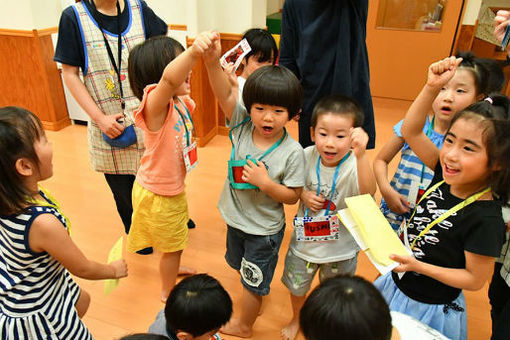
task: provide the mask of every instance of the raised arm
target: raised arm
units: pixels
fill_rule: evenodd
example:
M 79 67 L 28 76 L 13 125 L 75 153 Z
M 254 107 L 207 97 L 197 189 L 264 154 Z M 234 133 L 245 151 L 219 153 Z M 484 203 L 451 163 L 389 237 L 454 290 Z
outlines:
M 162 127 L 168 112 L 168 101 L 175 96 L 177 90 L 186 80 L 190 75 L 191 70 L 197 59 L 201 55 L 210 48 L 214 41 L 218 41 L 219 37 L 217 33 L 210 31 L 206 31 L 197 36 L 192 46 L 179 55 L 166 66 L 162 76 L 155 89 L 150 92 L 147 99 L 145 114 L 145 119 L 148 129 L 155 131 Z
M 373 167 L 374 173 L 380 192 L 389 208 L 395 213 L 402 214 L 410 210 L 406 197 L 398 193 L 390 184 L 388 177 L 388 165 L 402 148 L 404 144 L 404 139 L 394 134 L 387 143 L 383 147 L 376 156 L 376 157 L 373 163 Z
M 74 275 L 86 279 L 95 280 L 119 278 L 127 276 L 127 266 L 123 259 L 109 264 L 102 264 L 94 261 L 88 260 L 72 240 L 58 219 L 54 216 L 50 214 L 42 214 L 35 218 L 29 232 L 29 244 L 31 249 L 36 252 L 41 252 L 45 251 L 59 262 Z
M 406 114 L 402 127 L 402 135 L 411 148 L 427 167 L 434 169 L 439 159 L 439 150 L 423 131 L 423 127 L 426 121 L 426 117 L 430 110 L 433 102 L 445 84 L 453 77 L 458 66 L 463 58 L 456 58 L 452 56 L 434 63 L 429 67 L 427 83 L 414 101 Z
M 367 134 L 360 126 L 351 130 L 351 147 L 356 158 L 357 165 L 358 183 L 360 194 L 367 194 L 374 195 L 376 190 L 376 181 L 367 155 L 366 154 L 366 147 L 369 138 Z
M 230 82 L 229 77 L 223 70 L 219 62 L 219 59 L 221 55 L 221 46 L 219 38 L 204 55 L 204 61 L 208 75 L 210 84 L 214 94 L 218 101 L 221 108 L 228 119 L 230 119 L 235 108 L 237 100 L 237 92 Z
M 71 93 L 73 97 L 89 117 L 93 121 L 98 125 L 99 129 L 109 137 L 114 138 L 120 135 L 124 129 L 123 125 L 118 123 L 117 120 L 123 117 L 122 111 L 115 115 L 105 115 L 96 104 L 79 76 L 79 67 L 65 64 L 62 64 L 62 73 L 64 81 Z

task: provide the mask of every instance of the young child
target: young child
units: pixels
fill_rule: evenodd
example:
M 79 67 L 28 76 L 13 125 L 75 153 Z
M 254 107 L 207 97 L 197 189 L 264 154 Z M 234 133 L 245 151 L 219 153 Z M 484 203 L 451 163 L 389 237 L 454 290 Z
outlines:
M 362 127 L 364 115 L 360 108 L 352 99 L 339 95 L 333 95 L 322 99 L 315 106 L 311 120 L 311 136 L 316 145 L 308 147 L 304 150 L 306 163 L 305 170 L 306 175 L 305 186 L 301 194 L 301 199 L 297 216 L 320 217 L 335 215 L 337 211 L 346 207 L 344 198 L 364 194 L 375 194 L 376 184 L 369 160 L 365 153 L 368 137 Z M 358 246 L 347 230 L 342 225 L 337 233 L 331 233 L 332 238 L 326 239 L 322 234 L 318 236 L 310 235 L 307 241 L 299 237 L 296 225 L 287 254 L 282 281 L 290 291 L 293 314 L 292 320 L 282 331 L 282 339 L 292 340 L 296 337 L 299 327 L 299 313 L 316 273 L 320 270 L 320 281 L 342 273 L 355 274 L 357 260 Z M 299 234 L 306 234 L 303 229 Z
M 249 77 L 244 87 L 243 98 L 246 108 L 235 102 L 237 97 L 219 63 L 220 49 L 219 41 L 214 43 L 212 53 L 203 57 L 211 85 L 222 109 L 231 121 L 231 129 L 230 134 L 233 146 L 229 168 L 230 175 L 225 184 L 218 205 L 221 214 L 228 226 L 227 239 L 226 261 L 232 268 L 240 272 L 243 289 L 241 319 L 233 318 L 221 331 L 227 334 L 243 337 L 251 337 L 252 327 L 259 312 L 263 296 L 268 294 L 278 257 L 278 252 L 284 234 L 285 220 L 283 204 L 294 204 L 299 199 L 304 182 L 304 157 L 302 147 L 286 133 L 285 124 L 299 112 L 302 99 L 302 91 L 298 80 L 288 69 L 276 66 L 265 66 L 260 68 Z
M 340 275 L 322 282 L 310 295 L 306 300 L 300 313 L 300 324 L 306 340 L 343 339 L 398 340 L 449 340 L 435 330 L 408 316 L 397 312 L 390 311 L 384 299 L 374 285 L 361 277 L 345 275 Z
M 230 296 L 216 279 L 206 274 L 198 274 L 184 279 L 173 288 L 166 303 L 165 309 L 159 312 L 154 323 L 149 327 L 149 332 L 164 335 L 173 340 L 206 340 L 221 339 L 216 334 L 220 328 L 230 320 L 232 313 L 232 302 Z
M 241 75 L 237 77 L 238 85 L 238 99 L 242 104 L 242 95 L 244 86 L 246 81 L 251 74 L 262 66 L 275 65 L 278 54 L 278 50 L 276 42 L 271 34 L 266 30 L 258 28 L 253 28 L 246 31 L 242 38 L 247 40 L 252 50 L 246 55 L 241 63 L 242 70 Z
M 394 134 L 376 156 L 373 166 L 378 185 L 382 196 L 380 208 L 394 230 L 397 230 L 404 219 L 409 219 L 412 210 L 420 196 L 428 186 L 433 177 L 433 171 L 424 165 L 411 149 L 402 136 L 401 131 L 403 119 L 393 127 Z M 445 134 L 455 114 L 486 95 L 489 75 L 481 60 L 470 53 L 463 53 L 456 56 L 464 58 L 452 78 L 441 90 L 432 103 L 432 117 L 427 117 L 423 129 L 427 137 L 433 142 L 436 147 L 441 148 Z M 388 165 L 399 151 L 401 151 L 401 159 L 391 182 L 388 181 Z M 498 73 L 502 75 L 501 67 Z
M 454 75 L 462 59 L 451 57 L 432 64 L 429 69 L 427 82 L 405 116 L 402 131 L 405 140 L 425 165 L 434 170 L 434 177 L 429 187 L 420 200 L 402 234 L 406 246 L 412 250 L 414 256 L 402 256 L 392 255 L 391 259 L 400 263 L 393 273 L 380 277 L 375 283 L 389 304 L 390 309 L 412 316 L 438 330 L 451 339 L 467 339 L 466 305 L 462 290 L 480 290 L 492 272 L 494 258 L 498 256 L 505 238 L 505 226 L 501 213 L 502 202 L 507 202 L 510 188 L 510 125 L 508 121 L 509 102 L 505 96 L 493 97 L 471 105 L 455 115 L 446 134 L 443 146 L 440 151 L 423 131 L 428 109 L 437 95 Z M 404 273 L 401 277 L 396 273 Z
M 188 211 L 184 185 L 186 172 L 192 170 L 190 165 L 194 158 L 192 141 L 193 125 L 190 114 L 196 105 L 189 96 L 190 89 L 189 77 L 195 61 L 218 37 L 213 32 L 204 32 L 198 36 L 192 46 L 186 51 L 175 39 L 161 36 L 149 39 L 132 50 L 129 57 L 129 79 L 133 92 L 141 101 L 140 107 L 134 112 L 136 125 L 144 130 L 146 147 L 133 189 L 133 210 L 132 224 L 127 240 L 127 250 L 133 252 L 151 246 L 163 253 L 160 260 L 161 291 L 160 298 L 165 301 L 176 280 L 182 251 L 186 247 L 188 238 Z
M 71 277 L 70 273 L 81 278 L 94 280 L 120 278 L 127 276 L 127 266 L 123 259 L 107 265 L 88 260 L 68 235 L 69 222 L 61 211 L 57 202 L 38 186 L 39 182 L 51 177 L 53 173 L 52 158 L 52 145 L 48 140 L 37 116 L 27 110 L 17 107 L 5 107 L 0 109 L 0 191 L 0 294 L 0 330 L 1 338 L 15 340 L 23 338 L 52 339 L 92 339 L 91 335 L 80 319 L 87 311 L 91 297 L 77 285 Z
M 278 50 L 276 42 L 271 34 L 267 30 L 256 28 L 247 30 L 241 39 L 246 39 L 251 48 L 251 50 L 243 59 L 240 66 L 241 68 L 241 74 L 237 77 L 232 64 L 225 69 L 232 87 L 238 94 L 237 100 L 242 104 L 243 104 L 242 94 L 245 83 L 247 79 L 254 71 L 263 66 L 275 65 L 278 54 Z M 229 119 L 226 117 L 226 127 L 230 126 Z

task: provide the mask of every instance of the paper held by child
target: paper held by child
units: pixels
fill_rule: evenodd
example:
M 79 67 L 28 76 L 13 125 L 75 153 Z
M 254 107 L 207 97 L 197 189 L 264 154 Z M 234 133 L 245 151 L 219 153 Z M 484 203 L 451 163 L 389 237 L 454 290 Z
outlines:
M 121 259 L 122 258 L 122 254 L 123 236 L 121 236 L 111 249 L 109 254 L 107 263 L 109 264 L 110 263 Z M 117 287 L 119 283 L 119 279 L 108 279 L 110 280 L 105 280 L 104 293 L 105 296 L 107 296 Z
M 392 270 L 400 264 L 388 258 L 390 254 L 394 254 L 406 256 L 412 254 L 404 245 L 399 238 L 377 206 L 373 198 L 369 194 L 351 197 L 345 199 L 348 208 L 339 211 L 337 215 L 363 251 L 381 274 L 384 275 Z
M 223 68 L 226 68 L 230 63 L 234 63 L 234 71 L 237 70 L 243 59 L 251 50 L 250 46 L 246 39 L 243 39 L 231 49 L 224 54 L 220 59 L 220 63 Z

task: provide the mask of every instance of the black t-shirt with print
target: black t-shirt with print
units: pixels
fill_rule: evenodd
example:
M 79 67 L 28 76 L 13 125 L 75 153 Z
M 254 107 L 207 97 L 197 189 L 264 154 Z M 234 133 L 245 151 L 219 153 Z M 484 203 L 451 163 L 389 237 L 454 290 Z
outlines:
M 505 225 L 502 218 L 501 205 L 499 201 L 477 200 L 434 226 L 422 237 L 417 241 L 413 250 L 415 257 L 420 261 L 447 268 L 465 268 L 465 251 L 485 256 L 498 257 L 502 246 L 505 240 Z M 444 284 L 429 277 L 413 272 L 407 272 L 400 280 L 394 272 L 392 277 L 399 289 L 412 299 L 431 304 L 448 304 L 457 298 L 461 290 Z M 421 231 L 431 222 L 463 200 L 451 194 L 449 184 L 443 183 L 426 197 L 419 205 L 407 231 L 409 244 L 411 244 Z M 443 180 L 441 167 L 438 161 L 433 179 L 430 186 Z

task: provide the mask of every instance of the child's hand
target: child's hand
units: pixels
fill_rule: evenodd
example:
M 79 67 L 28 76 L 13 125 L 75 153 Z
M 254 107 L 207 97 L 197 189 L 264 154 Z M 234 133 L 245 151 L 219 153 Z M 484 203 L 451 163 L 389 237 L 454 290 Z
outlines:
M 234 89 L 238 91 L 239 86 L 236 73 L 234 67 L 235 66 L 234 63 L 228 63 L 227 67 L 224 70 L 224 72 L 227 76 L 229 82 L 233 89 L 234 91 Z
M 315 192 L 304 190 L 303 190 L 301 194 L 301 199 L 305 205 L 306 206 L 311 209 L 311 210 L 316 212 L 322 210 L 323 207 L 326 200 L 321 196 L 317 196 Z
M 462 58 L 458 58 L 451 56 L 430 65 L 428 72 L 428 76 L 427 85 L 434 88 L 440 88 L 444 85 L 453 77 L 458 66 L 462 60 Z
M 392 270 L 395 272 L 404 272 L 411 271 L 419 273 L 420 272 L 419 270 L 421 262 L 417 260 L 414 256 L 404 256 L 393 254 L 392 254 L 388 257 L 392 260 L 400 263 L 401 264 L 394 269 Z
M 126 277 L 128 274 L 128 270 L 127 265 L 124 259 L 119 259 L 121 260 L 114 261 L 110 263 L 110 266 L 112 266 L 114 270 L 114 278 L 117 278 L 115 279 Z
M 210 32 L 214 35 L 212 39 L 211 38 L 211 43 L 206 51 L 204 51 L 203 56 L 204 62 L 206 65 L 211 64 L 218 62 L 219 62 L 219 58 L 221 57 L 221 43 L 220 34 L 217 32 Z
M 214 45 L 216 41 L 219 41 L 219 33 L 212 31 L 206 31 L 199 34 L 195 39 L 191 48 L 191 53 L 196 57 L 203 55 L 210 49 L 212 45 Z
M 263 187 L 267 180 L 271 180 L 269 177 L 266 167 L 264 163 L 256 159 L 256 164 L 253 159 L 249 159 L 244 167 L 243 172 L 242 179 L 247 182 L 260 188 Z
M 356 158 L 359 158 L 364 155 L 369 138 L 367 133 L 360 127 L 356 127 L 358 128 L 351 128 L 350 132 L 351 142 L 351 147 L 353 151 Z
M 495 27 L 494 34 L 497 40 L 501 43 L 503 39 L 505 32 L 506 28 L 510 23 L 509 24 L 510 18 L 510 11 L 503 10 L 499 10 L 496 14 L 496 16 L 494 20 L 494 25 Z
M 398 214 L 403 214 L 409 211 L 409 202 L 408 202 L 406 197 L 398 193 L 395 189 L 391 188 L 389 191 L 384 194 L 383 195 L 384 199 L 390 210 Z

